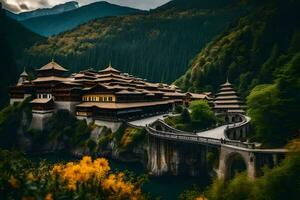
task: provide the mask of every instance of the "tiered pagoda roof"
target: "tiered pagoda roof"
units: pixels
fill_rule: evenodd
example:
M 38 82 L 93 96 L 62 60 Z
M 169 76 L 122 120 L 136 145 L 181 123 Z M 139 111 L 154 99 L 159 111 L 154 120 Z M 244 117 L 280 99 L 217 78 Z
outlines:
M 216 112 L 238 113 L 242 113 L 246 112 L 243 110 L 243 103 L 237 93 L 234 89 L 232 84 L 227 80 L 226 83 L 222 84 L 220 89 L 216 96 L 214 103 L 215 104 L 214 109 L 215 107 Z
M 58 64 L 53 60 L 51 62 L 45 65 L 39 69 L 37 69 L 37 71 L 41 71 L 54 70 L 65 72 L 69 71 L 68 70 Z
M 99 70 L 99 74 L 119 74 L 122 73 L 118 70 L 112 67 L 111 62 L 108 67 L 100 71 Z

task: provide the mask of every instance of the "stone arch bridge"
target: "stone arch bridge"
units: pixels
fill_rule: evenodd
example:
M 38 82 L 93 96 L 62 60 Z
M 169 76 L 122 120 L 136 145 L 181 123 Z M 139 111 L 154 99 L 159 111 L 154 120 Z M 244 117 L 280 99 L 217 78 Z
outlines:
M 243 115 L 239 115 L 239 122 L 229 124 L 202 131 L 198 133 L 191 133 L 178 130 L 168 126 L 163 120 L 158 120 L 146 126 L 149 141 L 148 154 L 148 169 L 149 173 L 155 176 L 166 175 L 189 175 L 194 176 L 203 174 L 207 174 L 209 166 L 208 159 L 208 152 L 213 151 L 219 155 L 218 164 L 216 171 L 219 178 L 230 179 L 233 175 L 232 168 L 236 160 L 239 159 L 243 161 L 249 177 L 252 178 L 262 175 L 262 167 L 266 165 L 272 167 L 278 164 L 284 157 L 287 149 L 256 149 L 254 143 L 242 142 L 246 137 L 249 130 L 250 118 Z

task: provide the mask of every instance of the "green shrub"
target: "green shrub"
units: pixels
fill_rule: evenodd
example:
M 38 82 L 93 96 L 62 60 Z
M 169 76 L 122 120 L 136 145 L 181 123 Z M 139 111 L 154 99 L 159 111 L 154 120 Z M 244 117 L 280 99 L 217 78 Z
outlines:
M 182 113 L 183 109 L 183 106 L 179 105 L 176 105 L 175 108 L 175 112 L 178 113 Z
M 187 123 L 191 122 L 191 119 L 190 114 L 188 110 L 188 109 L 185 108 L 185 110 L 184 108 L 181 114 L 181 119 L 183 123 Z
M 58 110 L 57 112 L 53 114 L 53 115 L 46 124 L 45 127 L 44 131 L 43 131 L 46 137 L 51 141 L 55 141 L 64 143 L 66 147 L 74 147 L 85 146 L 85 145 L 90 137 L 91 129 L 87 124 L 85 120 L 77 120 L 69 111 L 65 110 Z
M 18 103 L 14 105 L 10 105 L 2 110 L 0 112 L 0 147 L 5 148 L 10 148 L 15 147 L 17 146 L 17 142 L 16 138 L 18 137 L 17 134 L 18 129 L 23 129 L 28 127 L 24 127 L 20 125 L 22 125 L 23 114 L 24 115 L 30 123 L 31 119 L 31 108 L 29 104 L 30 98 L 25 99 L 22 103 Z
M 206 101 L 194 101 L 190 104 L 189 108 L 191 111 L 191 118 L 194 122 L 198 122 L 203 124 L 203 127 L 208 127 L 216 123 L 216 118 L 213 111 L 209 105 Z

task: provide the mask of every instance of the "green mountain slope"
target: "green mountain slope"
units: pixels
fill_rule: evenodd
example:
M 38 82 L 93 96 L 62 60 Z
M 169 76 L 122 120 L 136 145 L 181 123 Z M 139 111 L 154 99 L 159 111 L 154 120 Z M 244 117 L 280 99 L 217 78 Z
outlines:
M 89 67 L 100 69 L 106 66 L 111 59 L 113 65 L 125 72 L 131 73 L 149 80 L 154 81 L 172 82 L 186 71 L 189 62 L 204 45 L 221 32 L 240 16 L 245 11 L 245 7 L 233 3 L 216 8 L 208 8 L 194 7 L 179 9 L 180 5 L 176 5 L 175 9 L 169 6 L 165 9 L 154 10 L 149 13 L 129 16 L 113 17 L 95 20 L 58 36 L 49 38 L 46 42 L 33 46 L 28 52 L 28 56 L 25 62 L 32 67 L 36 68 L 48 61 L 53 57 L 65 66 L 74 71 Z M 185 1 L 187 5 L 195 0 L 188 2 Z
M 256 9 L 246 16 L 241 18 L 237 24 L 211 42 L 203 49 L 199 53 L 192 62 L 189 69 L 184 76 L 178 79 L 175 83 L 185 90 L 195 91 L 216 90 L 220 84 L 226 80 L 227 76 L 238 88 L 239 92 L 246 96 L 255 85 L 272 82 L 284 64 L 288 62 L 300 49 L 300 20 L 299 22 L 300 15 L 299 11 L 300 7 L 300 2 L 291 0 L 283 1 L 269 1 L 258 3 L 255 5 Z M 247 3 L 256 1 L 244 1 Z
M 32 46 L 35 42 L 43 39 L 43 38 L 30 31 L 26 29 L 19 23 L 11 19 L 6 17 L 3 10 L 0 10 L 0 22 L 1 26 L 0 33 L 0 66 L 1 70 L 0 77 L 0 108 L 5 105 L 8 101 L 8 86 L 16 83 L 18 76 L 22 69 L 18 68 L 18 66 L 22 66 L 21 68 L 26 67 L 22 65 L 21 60 L 25 48 Z
M 58 14 L 38 17 L 33 18 L 22 21 L 21 22 L 24 26 L 33 31 L 41 35 L 45 36 L 49 36 L 58 34 L 65 31 L 70 30 L 81 24 L 85 23 L 94 19 L 103 17 L 112 16 L 116 16 L 132 14 L 142 12 L 136 9 L 115 5 L 105 2 L 97 2 L 84 6 L 80 7 L 76 9 Z

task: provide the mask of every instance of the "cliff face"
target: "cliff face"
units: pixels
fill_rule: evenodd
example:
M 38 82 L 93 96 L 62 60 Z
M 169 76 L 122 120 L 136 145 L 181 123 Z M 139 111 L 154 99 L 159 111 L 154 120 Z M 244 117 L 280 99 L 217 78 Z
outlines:
M 170 141 L 159 140 L 155 138 L 149 137 L 148 150 L 148 164 L 147 166 L 149 174 L 155 176 L 170 175 L 174 176 L 185 175 L 191 176 L 208 175 L 208 171 L 206 159 L 207 155 L 206 147 L 200 147 L 196 145 L 190 144 L 178 143 Z
M 17 141 L 15 146 L 21 150 L 27 152 L 38 153 L 61 152 L 61 151 L 70 153 L 77 157 L 81 157 L 85 155 L 100 156 L 108 157 L 117 160 L 127 162 L 139 162 L 146 165 L 147 159 L 147 151 L 148 147 L 145 130 L 129 127 L 124 124 L 115 132 L 113 132 L 108 128 L 104 126 L 90 125 L 90 132 L 82 131 L 87 137 L 83 138 L 75 144 L 71 142 L 77 139 L 76 133 L 72 132 L 69 136 L 67 132 L 53 134 L 53 130 L 49 131 L 49 124 L 53 123 L 52 119 L 46 123 L 44 131 L 40 131 L 29 129 L 32 120 L 24 113 L 23 113 L 17 129 Z M 64 129 L 68 129 L 68 126 L 64 125 Z

